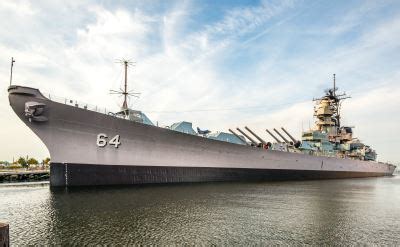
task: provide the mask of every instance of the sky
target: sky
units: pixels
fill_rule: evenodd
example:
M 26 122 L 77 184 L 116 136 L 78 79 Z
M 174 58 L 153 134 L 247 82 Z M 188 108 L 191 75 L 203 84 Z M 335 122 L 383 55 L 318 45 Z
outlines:
M 265 139 L 272 141 L 264 129 L 284 127 L 299 139 L 302 131 L 313 125 L 313 98 L 322 96 L 326 88 L 332 87 L 332 74 L 336 74 L 338 88 L 352 97 L 343 101 L 343 124 L 355 127 L 355 135 L 377 150 L 379 161 L 400 162 L 399 142 L 400 100 L 400 0 L 383 0 L 309 1 L 295 0 L 227 1 L 152 1 L 48 1 L 2 0 L 0 4 L 0 136 L 1 140 L 0 161 L 28 155 L 42 159 L 50 155 L 45 146 L 17 117 L 9 107 L 7 91 L 9 83 L 11 57 L 15 57 L 13 84 L 39 88 L 43 93 L 71 99 L 117 110 L 122 103 L 122 99 L 108 93 L 110 89 L 118 90 L 122 84 L 124 71 L 118 59 L 129 59 L 136 63 L 128 72 L 129 89 L 140 93 L 140 97 L 129 100 L 130 107 L 144 111 L 153 122 L 163 126 L 184 120 L 193 122 L 193 126 L 214 131 L 226 131 L 231 128 L 248 126 Z

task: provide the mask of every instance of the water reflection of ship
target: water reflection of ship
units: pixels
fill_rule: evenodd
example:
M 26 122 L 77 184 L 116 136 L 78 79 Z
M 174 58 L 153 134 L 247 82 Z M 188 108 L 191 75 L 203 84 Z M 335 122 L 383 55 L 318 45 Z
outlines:
M 353 137 L 352 127 L 341 126 L 340 110 L 341 102 L 346 98 L 345 94 L 336 94 L 337 90 L 334 79 L 334 87 L 326 92 L 322 98 L 316 99 L 314 114 L 317 120 L 315 128 L 303 133 L 301 141 L 295 139 L 286 129 L 282 128 L 288 139 L 276 129 L 273 129 L 280 139 L 269 131 L 267 132 L 277 141 L 272 143 L 265 140 L 249 128 L 245 127 L 246 131 L 237 128 L 241 135 L 232 130 L 228 133 L 222 132 L 194 131 L 190 122 L 182 121 L 167 127 L 156 127 L 143 112 L 128 108 L 126 101 L 130 93 L 127 89 L 127 80 L 125 75 L 124 89 L 114 92 L 124 95 L 124 101 L 121 110 L 115 113 L 99 112 L 85 105 L 81 108 L 79 104 L 69 105 L 67 99 L 59 102 L 46 97 L 37 89 L 12 85 L 8 88 L 10 105 L 23 122 L 42 140 L 49 150 L 52 159 L 51 170 L 51 186 L 160 183 L 248 180 L 316 179 L 377 176 L 391 175 L 395 169 L 394 165 L 375 162 L 376 152 Z M 123 62 L 126 76 L 128 62 Z

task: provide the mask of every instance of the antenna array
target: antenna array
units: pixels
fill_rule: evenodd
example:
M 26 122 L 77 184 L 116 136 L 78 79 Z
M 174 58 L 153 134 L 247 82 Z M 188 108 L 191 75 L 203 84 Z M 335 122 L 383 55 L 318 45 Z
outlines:
M 124 96 L 124 100 L 121 109 L 124 111 L 128 109 L 128 105 L 127 101 L 129 97 L 134 97 L 138 98 L 140 94 L 141 93 L 133 92 L 133 90 L 128 91 L 127 86 L 127 73 L 128 67 L 132 67 L 135 66 L 135 62 L 133 62 L 127 59 L 121 59 L 116 61 L 118 62 L 116 63 L 121 63 L 124 67 L 124 88 L 120 88 L 119 90 L 110 90 L 110 94 L 116 94 Z

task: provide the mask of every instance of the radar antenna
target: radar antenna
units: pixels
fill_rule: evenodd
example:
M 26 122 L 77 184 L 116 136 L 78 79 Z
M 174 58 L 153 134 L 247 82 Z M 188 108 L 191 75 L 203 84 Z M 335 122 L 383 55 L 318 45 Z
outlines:
M 121 87 L 119 90 L 110 90 L 110 94 L 118 94 L 124 96 L 124 100 L 121 108 L 123 112 L 124 111 L 128 110 L 128 105 L 127 101 L 130 96 L 138 98 L 140 94 L 132 91 L 128 91 L 127 88 L 127 73 L 128 67 L 136 65 L 134 64 L 136 63 L 126 59 L 122 59 L 117 61 L 117 63 L 119 63 L 123 64 L 124 68 L 124 86 L 123 90 Z
M 334 117 L 336 118 L 337 130 L 341 127 L 341 116 L 340 114 L 342 101 L 345 99 L 351 98 L 351 97 L 346 95 L 346 92 L 341 93 L 343 94 L 336 95 L 336 90 L 337 92 L 338 88 L 336 88 L 336 74 L 333 74 L 333 97 L 334 101 L 333 103 L 335 111 Z
M 337 91 L 336 86 L 336 76 L 337 75 L 333 74 L 333 95 L 335 98 L 336 94 L 336 89 Z

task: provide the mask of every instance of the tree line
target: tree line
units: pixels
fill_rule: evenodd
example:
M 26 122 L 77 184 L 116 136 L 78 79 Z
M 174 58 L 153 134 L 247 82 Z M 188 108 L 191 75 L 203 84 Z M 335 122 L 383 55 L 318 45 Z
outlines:
M 36 159 L 32 157 L 28 158 L 28 157 L 25 158 L 21 156 L 16 161 L 12 162 L 4 161 L 0 161 L 0 164 L 11 165 L 19 165 L 25 168 L 29 167 L 29 165 L 38 165 L 39 163 L 40 162 Z M 50 163 L 50 159 L 51 158 L 47 157 L 41 161 L 40 164 L 47 165 L 51 164 Z

